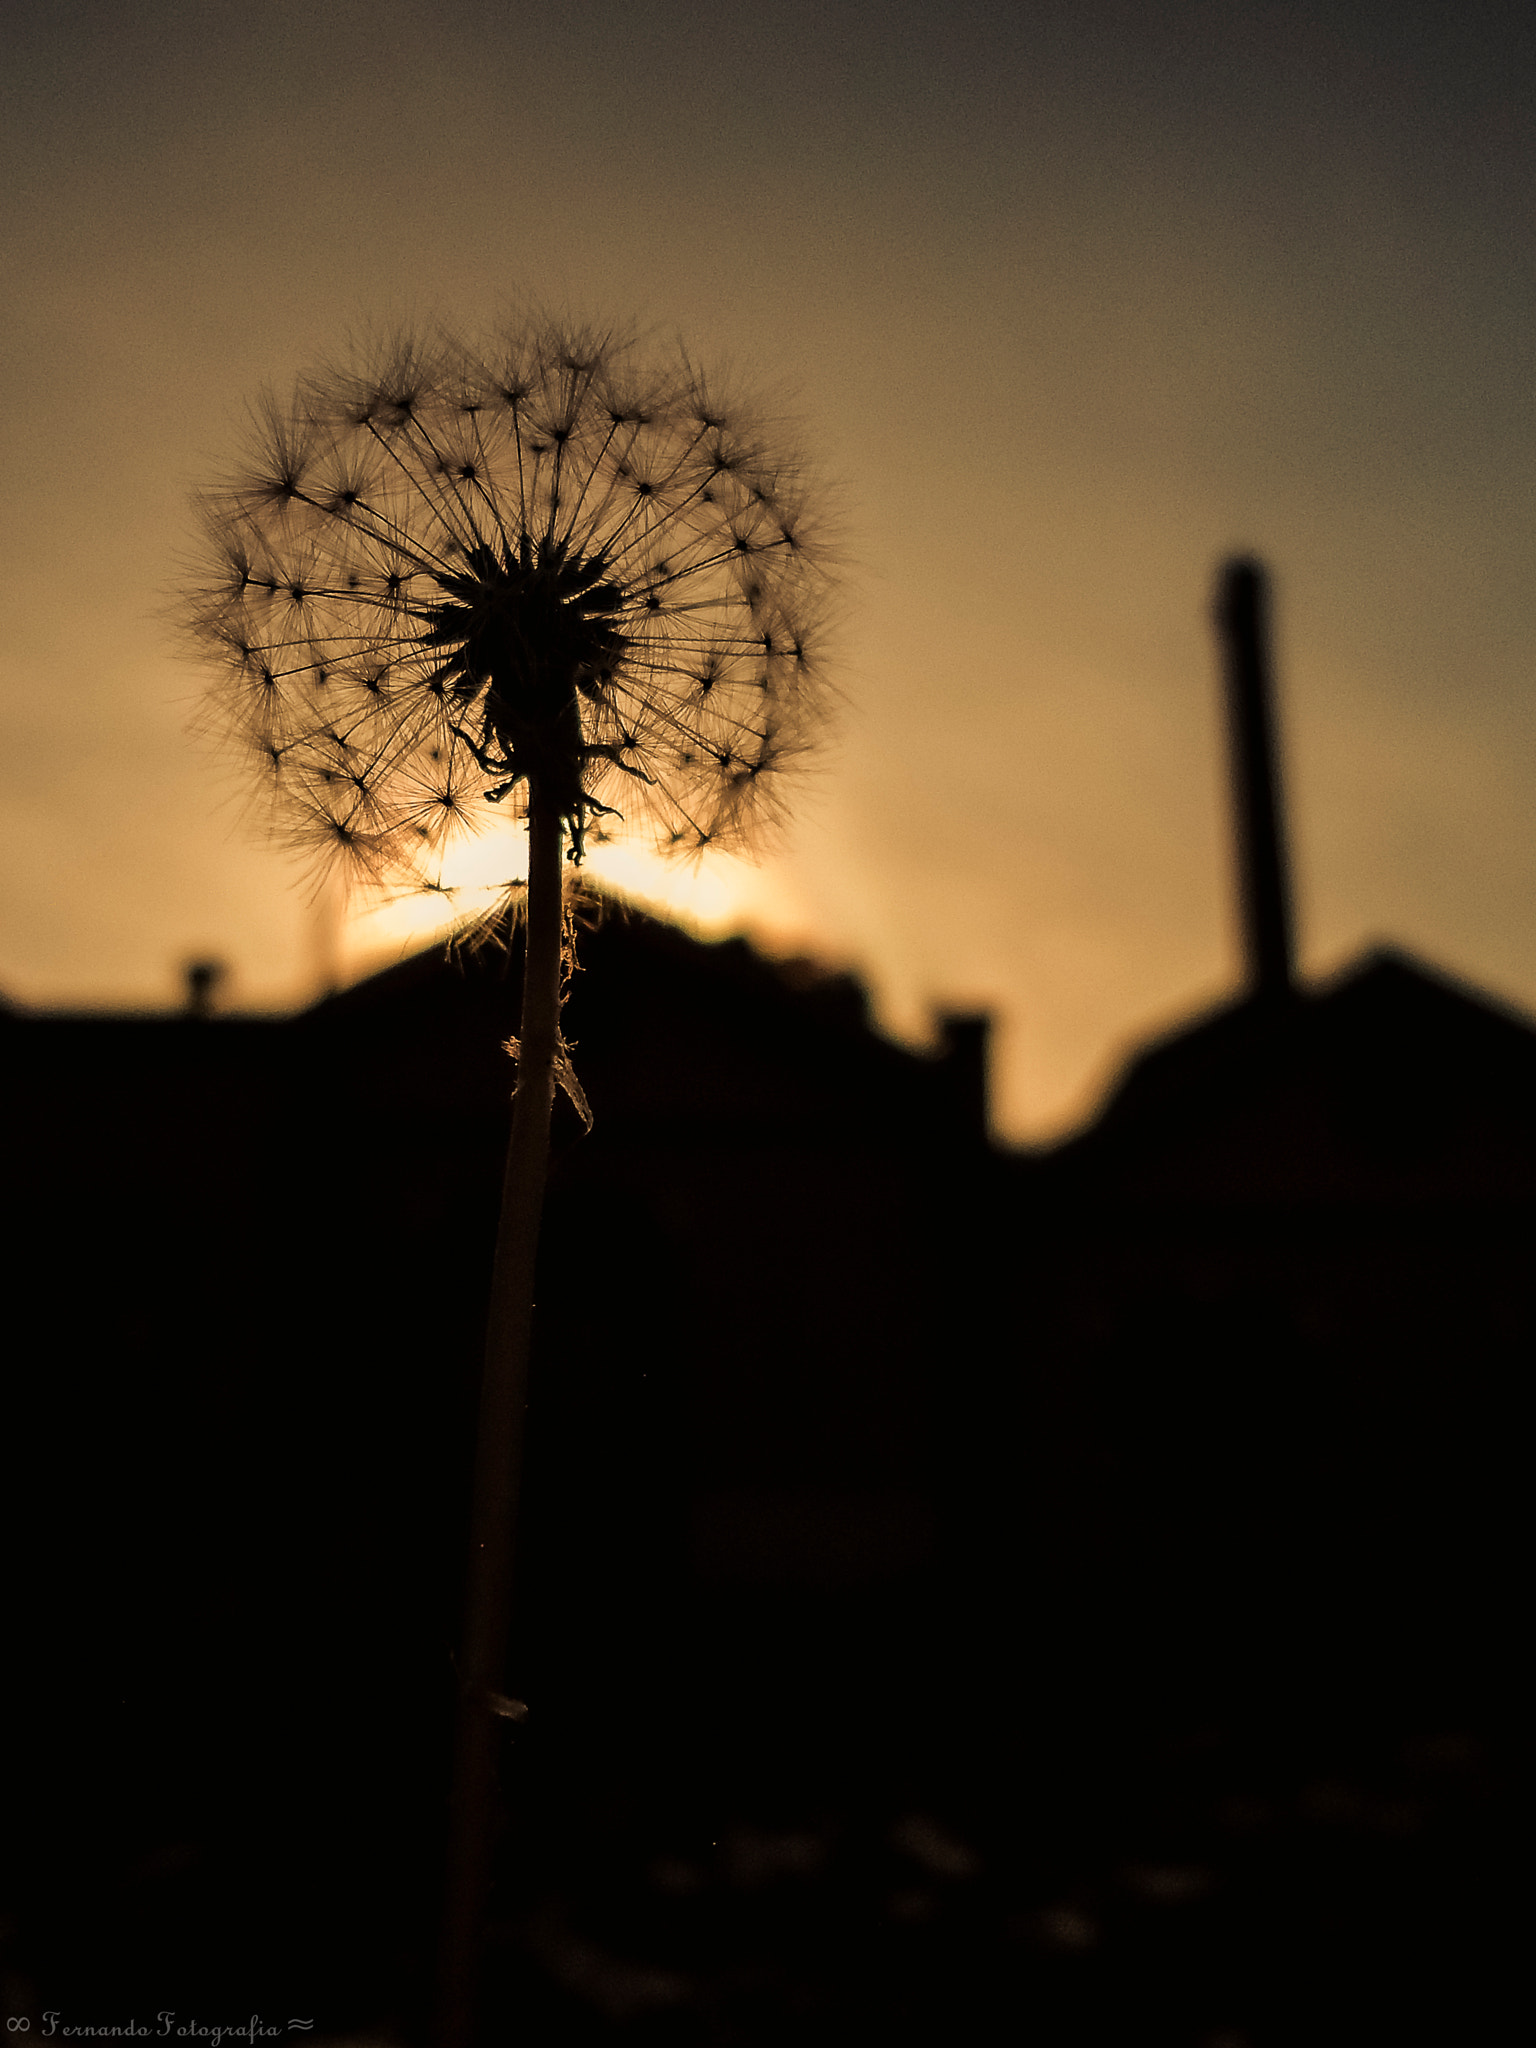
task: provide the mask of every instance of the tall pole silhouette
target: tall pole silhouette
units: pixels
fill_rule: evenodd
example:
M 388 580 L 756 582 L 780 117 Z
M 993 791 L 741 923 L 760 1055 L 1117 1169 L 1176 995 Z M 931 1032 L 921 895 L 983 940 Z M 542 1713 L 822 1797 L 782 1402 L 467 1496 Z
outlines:
M 1233 558 L 1222 569 L 1215 610 L 1223 657 L 1230 742 L 1239 889 L 1247 988 L 1251 996 L 1268 999 L 1286 997 L 1295 989 L 1292 900 L 1279 781 L 1268 634 L 1268 581 L 1262 565 L 1252 558 Z

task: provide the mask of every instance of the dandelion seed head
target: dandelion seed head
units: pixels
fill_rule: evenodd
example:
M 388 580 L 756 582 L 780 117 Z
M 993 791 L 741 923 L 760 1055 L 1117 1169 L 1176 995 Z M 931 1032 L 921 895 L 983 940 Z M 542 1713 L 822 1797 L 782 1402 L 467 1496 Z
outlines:
M 203 723 L 257 755 L 277 834 L 302 855 L 382 886 L 441 887 L 428 859 L 493 819 L 525 817 L 534 790 L 556 800 L 578 859 L 586 835 L 606 839 L 616 823 L 677 851 L 743 843 L 778 807 L 765 785 L 807 750 L 825 704 L 810 652 L 830 588 L 805 487 L 793 467 L 760 452 L 751 419 L 718 402 L 684 354 L 648 358 L 635 342 L 593 330 L 533 326 L 480 348 L 408 335 L 303 379 L 290 403 L 261 397 L 241 469 L 201 502 L 205 546 L 185 622 L 217 672 Z

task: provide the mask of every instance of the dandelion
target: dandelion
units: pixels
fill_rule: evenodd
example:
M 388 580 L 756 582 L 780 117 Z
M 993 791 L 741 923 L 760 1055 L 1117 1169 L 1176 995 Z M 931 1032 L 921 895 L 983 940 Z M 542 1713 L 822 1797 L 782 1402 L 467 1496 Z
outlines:
M 800 476 L 682 355 L 656 360 L 628 337 L 540 324 L 479 347 L 409 338 L 300 382 L 291 405 L 263 399 L 242 470 L 202 501 L 204 540 L 189 624 L 219 670 L 204 721 L 247 757 L 270 829 L 312 865 L 373 889 L 443 891 L 443 856 L 455 840 L 502 820 L 527 827 L 524 990 L 512 1124 L 489 1309 L 477 1441 L 438 2038 L 460 2048 L 472 2032 L 475 1940 L 489 1886 L 497 1726 L 528 1711 L 502 1691 L 531 1329 L 533 1273 L 556 1081 L 582 1103 L 559 1031 L 569 932 L 562 875 L 596 835 L 631 828 L 682 854 L 743 845 L 776 810 L 781 776 L 805 751 L 823 707 L 816 662 L 826 576 Z
M 203 501 L 206 546 L 192 624 L 223 670 L 204 721 L 251 757 L 271 827 L 296 852 L 364 883 L 407 890 L 440 886 L 443 851 L 497 815 L 528 819 L 540 806 L 558 818 L 572 859 L 580 861 L 590 829 L 638 828 L 672 851 L 741 846 L 776 805 L 780 773 L 801 754 L 821 709 L 814 657 L 823 583 L 796 468 L 777 459 L 685 360 L 649 365 L 635 344 L 551 326 L 474 353 L 461 344 L 400 341 L 372 361 L 306 379 L 289 408 L 264 400 L 244 471 Z

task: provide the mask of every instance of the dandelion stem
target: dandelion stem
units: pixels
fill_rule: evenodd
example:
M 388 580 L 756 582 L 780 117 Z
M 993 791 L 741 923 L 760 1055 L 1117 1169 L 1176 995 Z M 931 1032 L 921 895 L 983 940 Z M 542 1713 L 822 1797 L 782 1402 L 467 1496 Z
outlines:
M 400 334 L 297 384 L 291 403 L 263 402 L 247 459 L 200 503 L 205 533 L 186 623 L 221 670 L 205 719 L 248 758 L 280 839 L 322 868 L 334 863 L 370 889 L 447 892 L 441 861 L 453 840 L 496 817 L 528 816 L 530 856 L 520 1057 L 488 1324 L 476 1454 L 437 2025 L 439 2048 L 469 2048 L 476 2022 L 478 1944 L 492 1877 L 499 1718 L 525 1712 L 502 1696 L 526 1415 L 534 1272 L 556 1075 L 574 1090 L 559 1034 L 564 962 L 562 839 L 579 860 L 586 830 L 612 818 L 682 856 L 750 843 L 755 825 L 775 816 L 778 772 L 803 751 L 824 709 L 813 657 L 827 585 L 814 548 L 801 545 L 804 491 L 791 462 L 761 446 L 750 416 L 721 411 L 686 352 L 649 359 L 634 337 L 538 321 L 472 342 Z
M 529 869 L 520 1050 L 486 1334 L 476 1450 L 439 1987 L 437 2048 L 467 2048 L 474 2036 L 479 1947 L 495 1839 L 497 1755 L 502 1735 L 497 1709 L 508 1638 L 516 1522 L 523 1461 L 535 1261 L 547 1166 L 561 1005 L 563 921 L 562 824 L 558 799 L 534 790 L 529 805 Z

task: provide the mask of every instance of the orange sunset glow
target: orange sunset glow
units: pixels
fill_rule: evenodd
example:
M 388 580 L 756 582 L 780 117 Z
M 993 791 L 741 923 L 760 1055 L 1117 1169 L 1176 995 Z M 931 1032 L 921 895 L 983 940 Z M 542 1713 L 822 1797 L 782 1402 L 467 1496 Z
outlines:
M 1220 558 L 1250 547 L 1274 568 L 1280 715 L 1305 975 L 1322 976 L 1376 939 L 1393 939 L 1517 1006 L 1536 1007 L 1533 654 L 1529 33 L 1514 10 L 1305 6 L 750 7 L 579 5 L 560 16 L 466 3 L 433 10 L 381 7 L 40 11 L 7 27 L 5 550 L 12 596 L 0 645 L 6 843 L 0 989 L 24 1006 L 168 1006 L 189 956 L 226 960 L 230 1006 L 268 1010 L 304 1002 L 330 958 L 348 978 L 431 936 L 422 905 L 355 906 L 329 939 L 288 864 L 241 826 L 239 779 L 184 736 L 203 681 L 172 628 L 194 488 L 230 461 L 244 407 L 371 326 L 440 317 L 475 330 L 520 302 L 675 334 L 785 412 L 834 489 L 847 559 L 835 657 L 836 727 L 774 848 L 674 872 L 634 849 L 601 850 L 592 873 L 711 934 L 735 931 L 861 974 L 889 1031 L 921 1043 L 938 1009 L 988 1007 L 998 1018 L 993 1110 L 1002 1136 L 1038 1142 L 1083 1118 L 1132 1043 L 1232 990 L 1238 959 L 1210 592 Z M 493 835 L 465 850 L 465 881 L 519 871 L 517 846 Z

